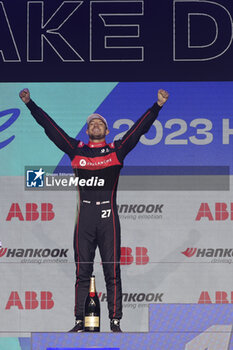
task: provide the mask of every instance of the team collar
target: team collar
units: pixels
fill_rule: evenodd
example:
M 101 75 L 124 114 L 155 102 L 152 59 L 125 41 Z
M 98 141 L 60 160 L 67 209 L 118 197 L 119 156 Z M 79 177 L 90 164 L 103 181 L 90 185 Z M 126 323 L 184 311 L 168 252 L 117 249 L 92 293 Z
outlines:
M 96 143 L 89 141 L 88 144 L 89 147 L 92 148 L 96 148 L 103 147 L 107 145 L 105 141 L 97 143 Z

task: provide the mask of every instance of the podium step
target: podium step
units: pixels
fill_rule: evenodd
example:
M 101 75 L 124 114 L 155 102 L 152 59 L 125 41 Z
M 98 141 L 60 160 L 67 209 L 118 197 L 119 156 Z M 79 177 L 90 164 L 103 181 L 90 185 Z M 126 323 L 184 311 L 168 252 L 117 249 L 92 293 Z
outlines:
M 79 333 L 32 333 L 31 338 L 0 338 L 0 350 L 80 350 L 84 349 L 113 350 L 213 350 L 233 350 L 233 304 L 153 304 L 149 306 L 149 332 L 139 333 Z
M 200 333 L 204 331 L 211 326 L 216 325 L 233 325 L 233 304 L 151 304 L 149 307 L 149 332 L 195 332 Z
M 149 306 L 149 332 L 143 333 L 58 333 L 32 333 L 32 350 L 73 350 L 92 349 L 105 350 L 109 349 L 114 350 L 233 350 L 232 330 L 233 328 L 233 304 L 154 304 Z

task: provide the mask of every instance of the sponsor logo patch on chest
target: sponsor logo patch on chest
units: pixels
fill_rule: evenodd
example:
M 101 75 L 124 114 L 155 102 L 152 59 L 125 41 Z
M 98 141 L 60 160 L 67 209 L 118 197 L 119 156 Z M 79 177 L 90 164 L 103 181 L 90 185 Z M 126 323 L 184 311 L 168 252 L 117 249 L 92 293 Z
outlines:
M 121 165 L 121 164 L 118 159 L 115 152 L 108 154 L 102 153 L 105 155 L 98 157 L 87 157 L 79 155 L 76 155 L 72 161 L 72 167 L 74 168 L 90 170 L 94 170 L 101 169 L 117 165 Z M 103 150 L 107 151 L 104 149 L 103 149 Z

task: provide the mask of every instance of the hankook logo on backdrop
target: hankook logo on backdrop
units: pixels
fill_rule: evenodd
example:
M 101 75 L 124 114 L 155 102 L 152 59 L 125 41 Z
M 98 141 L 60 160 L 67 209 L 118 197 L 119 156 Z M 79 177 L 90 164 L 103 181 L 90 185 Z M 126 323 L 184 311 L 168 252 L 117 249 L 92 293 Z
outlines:
M 196 254 L 197 248 L 188 248 L 183 252 L 181 253 L 185 255 L 185 256 L 190 258 L 190 257 L 194 256 L 195 252 Z
M 163 210 L 164 204 L 139 204 L 132 203 L 128 204 L 121 204 L 117 206 L 120 219 L 122 220 L 133 219 L 131 220 L 142 219 L 162 219 Z
M 65 249 L 55 248 L 54 249 L 48 248 L 2 248 L 4 247 L 0 248 L 0 258 L 23 258 L 20 263 L 39 263 L 37 264 L 46 263 L 67 263 L 68 261 L 68 256 L 67 256 L 69 249 Z
M 233 261 L 233 248 L 187 248 L 184 252 L 180 252 L 188 258 L 193 258 L 191 257 L 200 258 L 215 258 L 210 261 L 212 263 L 227 263 L 231 264 Z
M 123 293 L 122 296 L 123 308 L 132 309 L 147 307 L 152 303 L 163 303 L 163 299 L 164 293 L 156 293 L 152 292 L 148 293 L 140 292 L 133 292 L 129 293 Z M 102 292 L 98 293 L 98 295 L 101 303 L 102 302 L 107 302 L 107 294 Z

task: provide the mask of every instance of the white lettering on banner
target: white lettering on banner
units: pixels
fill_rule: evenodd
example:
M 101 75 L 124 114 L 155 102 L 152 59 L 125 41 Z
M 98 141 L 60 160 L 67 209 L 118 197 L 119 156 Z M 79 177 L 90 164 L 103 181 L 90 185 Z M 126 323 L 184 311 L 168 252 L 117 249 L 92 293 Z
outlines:
M 213 325 L 197 336 L 185 345 L 185 350 L 221 350 L 228 350 L 229 348 L 230 343 L 231 339 L 232 325 Z
M 196 129 L 196 134 L 186 138 L 177 138 L 180 136 L 185 134 L 188 129 L 188 125 L 186 121 L 182 119 L 175 118 L 167 121 L 164 126 L 157 120 L 153 123 L 156 133 L 155 138 L 149 139 L 144 135 L 140 137 L 140 142 L 145 145 L 155 145 L 162 141 L 163 137 L 163 129 L 170 129 L 175 126 L 179 125 L 179 129 L 169 134 L 165 138 L 164 143 L 167 145 L 187 145 L 189 142 L 196 145 L 207 145 L 213 142 L 213 135 L 210 131 L 212 130 L 213 126 L 212 121 L 208 119 L 204 118 L 199 118 L 192 120 L 189 124 L 190 127 Z M 113 128 L 119 129 L 121 125 L 127 125 L 128 129 L 125 131 L 118 134 L 114 137 L 114 141 L 122 138 L 129 129 L 134 123 L 131 119 L 119 119 L 113 124 Z M 199 138 L 195 135 L 199 135 L 202 137 Z
M 128 119 L 119 119 L 114 122 L 113 127 L 115 129 L 120 129 L 121 125 L 127 125 L 128 127 L 128 129 L 127 130 L 122 132 L 118 134 L 114 137 L 114 141 L 122 138 L 129 129 L 133 126 L 134 122 L 132 120 Z
M 205 127 L 201 129 L 197 128 L 197 135 L 202 135 L 206 136 L 202 139 L 200 139 L 195 136 L 192 136 L 188 139 L 194 144 L 199 145 L 203 145 L 210 144 L 213 140 L 213 134 L 209 132 L 212 128 L 213 126 L 211 121 L 207 119 L 201 118 L 197 118 L 199 119 L 192 120 L 190 124 L 191 127 L 196 128 L 196 127 L 201 124 L 206 126 Z
M 205 0 L 173 0 L 173 61 L 202 61 L 213 60 L 225 54 L 231 47 L 233 36 L 232 26 L 233 22 L 231 14 L 227 8 L 217 2 Z M 90 30 L 87 34 L 89 47 L 89 62 L 144 62 L 144 46 L 140 45 L 141 37 L 141 20 L 144 16 L 144 0 L 114 0 L 108 1 L 92 0 L 89 5 L 90 14 L 86 20 L 89 25 Z M 27 31 L 24 39 L 27 43 L 27 62 L 44 62 L 46 46 L 45 41 L 52 51 L 64 62 L 80 63 L 85 61 L 81 54 L 76 49 L 70 38 L 66 37 L 62 30 L 64 25 L 68 23 L 73 16 L 83 5 L 85 1 L 63 1 L 47 20 L 46 1 L 27 1 Z M 0 41 L 0 51 L 3 62 L 21 62 L 21 58 L 3 1 L 0 1 L 0 29 L 4 36 L 4 40 Z M 209 31 L 208 39 L 204 38 L 203 32 L 199 25 L 200 19 L 205 25 L 206 32 Z M 70 33 L 77 43 L 79 32 Z
M 63 62 L 80 62 L 85 61 L 78 53 L 65 38 L 61 35 L 60 30 L 62 27 L 83 3 L 83 1 L 64 1 L 57 9 L 49 19 L 44 23 L 44 1 L 28 1 L 27 14 L 28 18 L 27 23 L 27 62 L 44 62 L 44 41 L 46 41 Z M 58 16 L 59 20 L 56 20 Z
M 3 2 L 1 0 L 0 5 L 0 32 L 5 34 L 4 35 L 4 42 L 0 42 L 0 52 L 2 56 L 3 61 L 6 62 L 21 62 L 21 60 L 17 46 L 15 40 L 10 24 L 8 18 Z M 3 46 L 5 42 L 8 45 Z
M 187 124 L 184 120 L 180 119 L 170 119 L 172 120 L 167 121 L 165 125 L 165 128 L 171 129 L 173 125 L 179 125 L 180 127 L 181 128 L 167 136 L 165 140 L 165 144 L 171 144 L 169 145 L 179 144 L 181 145 L 189 143 L 187 139 L 178 139 L 178 135 L 179 136 L 184 134 L 187 130 Z M 177 139 L 175 139 L 176 137 Z
M 144 62 L 144 46 L 137 45 L 140 41 L 140 24 L 136 19 L 139 16 L 144 16 L 144 0 L 134 1 L 133 0 L 127 1 L 123 0 L 119 1 L 100 1 L 90 1 L 90 17 L 86 19 L 90 23 L 89 44 L 90 49 L 89 58 L 90 62 Z M 77 63 L 84 62 L 84 58 L 77 51 L 69 38 L 65 37 L 62 30 L 64 25 L 68 23 L 71 18 L 83 4 L 85 1 L 63 1 L 59 7 L 53 12 L 47 20 L 46 1 L 27 1 L 27 30 L 25 39 L 27 42 L 27 54 L 26 58 L 27 62 L 44 62 L 46 49 L 45 41 L 52 51 L 60 58 L 62 62 L 70 62 Z M 3 1 L 0 1 L 0 27 L 1 33 L 4 33 L 4 41 L 0 42 L 0 52 L 4 62 L 21 62 L 21 58 Z M 74 32 L 69 34 L 78 41 L 78 35 L 83 35 L 83 33 Z M 136 18 L 133 24 L 132 17 Z
M 214 44 L 218 36 L 218 26 L 216 21 L 215 18 L 207 14 L 203 13 L 189 13 L 188 16 L 188 47 L 191 48 L 199 47 L 201 48 L 208 47 Z M 191 16 L 205 16 L 211 18 L 214 22 L 216 31 L 214 39 L 209 43 L 205 45 L 197 46 L 199 45 L 192 45 L 191 42 L 190 27 L 191 29 Z
M 153 145 L 157 144 L 162 140 L 163 136 L 163 127 L 161 123 L 157 120 L 153 123 L 154 128 L 155 126 L 156 136 L 154 138 L 150 139 L 148 138 L 144 135 L 141 136 L 140 141 L 142 144 L 147 145 Z
M 228 136 L 233 135 L 233 129 L 232 129 L 229 127 L 230 119 L 223 119 L 223 144 L 229 144 L 230 142 L 230 137 Z
M 138 46 L 128 45 L 129 40 L 140 39 L 140 24 L 131 24 L 132 21 L 127 20 L 127 17 L 144 16 L 144 1 L 130 1 L 111 1 L 111 10 L 110 10 L 108 1 L 90 1 L 90 61 L 95 62 L 132 62 L 138 61 L 136 62 L 144 61 L 144 46 Z M 131 9 L 126 11 L 125 4 L 127 4 Z M 103 34 L 103 24 L 105 31 L 108 35 Z M 99 26 L 101 30 L 97 30 Z M 112 28 L 112 35 L 109 35 L 111 32 Z M 99 22 L 101 18 L 102 23 Z
M 227 8 L 217 2 L 202 0 L 203 1 L 195 0 L 174 0 L 173 5 L 173 61 L 203 61 L 212 60 L 223 55 L 228 50 L 231 45 L 233 37 L 232 28 L 232 18 Z M 203 32 L 198 25 L 198 21 L 202 17 L 205 21 L 205 27 L 208 32 L 208 42 L 203 43 Z M 195 35 L 196 40 L 195 44 L 192 39 Z M 196 29 L 195 26 L 195 19 L 196 21 Z

